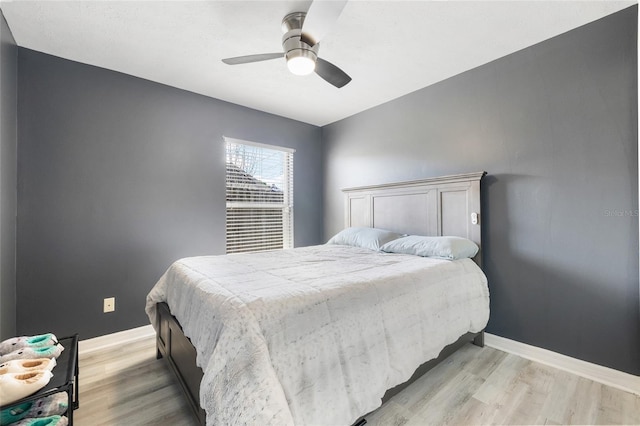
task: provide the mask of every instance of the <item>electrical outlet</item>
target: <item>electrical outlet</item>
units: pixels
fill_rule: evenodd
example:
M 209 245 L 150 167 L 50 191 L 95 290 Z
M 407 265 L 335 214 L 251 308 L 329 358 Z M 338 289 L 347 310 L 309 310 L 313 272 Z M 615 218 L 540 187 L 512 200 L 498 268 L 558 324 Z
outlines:
M 112 298 L 105 298 L 104 300 L 103 311 L 104 313 L 111 312 L 115 311 L 115 297 L 110 297 Z

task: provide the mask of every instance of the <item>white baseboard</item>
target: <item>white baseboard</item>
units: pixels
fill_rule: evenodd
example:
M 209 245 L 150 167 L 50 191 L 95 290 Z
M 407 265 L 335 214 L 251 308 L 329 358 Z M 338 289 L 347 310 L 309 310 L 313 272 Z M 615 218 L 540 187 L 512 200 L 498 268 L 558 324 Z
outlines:
M 589 379 L 597 382 L 639 395 L 640 395 L 640 377 L 613 369 L 577 359 L 548 350 L 515 341 L 488 333 L 485 333 L 485 344 L 496 349 L 560 369 Z
M 147 325 L 140 327 L 110 334 L 89 339 L 81 340 L 79 342 L 79 355 L 84 355 L 99 350 L 115 346 L 134 342 L 146 338 L 156 335 L 152 325 Z

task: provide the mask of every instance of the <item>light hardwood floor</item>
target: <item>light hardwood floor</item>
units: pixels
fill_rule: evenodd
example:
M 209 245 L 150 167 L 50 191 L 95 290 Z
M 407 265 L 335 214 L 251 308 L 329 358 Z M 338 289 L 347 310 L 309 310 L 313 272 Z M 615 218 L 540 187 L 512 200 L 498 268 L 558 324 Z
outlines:
M 613 388 L 540 364 L 487 347 L 481 348 L 469 344 L 365 418 L 368 425 L 390 426 L 411 425 L 567 424 L 617 424 L 640 425 L 640 396 Z M 155 359 L 154 339 L 148 338 L 122 347 L 94 352 L 80 357 L 80 407 L 75 413 L 74 422 L 80 426 L 195 425 L 181 390 L 164 361 Z

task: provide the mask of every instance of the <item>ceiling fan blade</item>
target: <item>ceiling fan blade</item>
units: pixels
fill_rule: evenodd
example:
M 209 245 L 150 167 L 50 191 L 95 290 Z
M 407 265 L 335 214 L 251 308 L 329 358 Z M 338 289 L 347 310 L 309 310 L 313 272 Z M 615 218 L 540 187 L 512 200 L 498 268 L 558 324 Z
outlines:
M 229 65 L 234 65 L 250 63 L 263 61 L 280 58 L 284 57 L 284 53 L 281 52 L 277 53 L 272 53 L 249 55 L 222 59 L 222 62 Z
M 308 44 L 309 46 L 313 46 L 319 42 L 332 28 L 338 19 L 348 0 L 314 0 L 310 6 L 303 23 L 302 29 L 301 40 Z
M 338 88 L 341 88 L 347 84 L 352 80 L 346 73 L 336 66 L 331 63 L 320 58 L 318 58 L 316 62 L 315 72 L 322 78 L 331 84 Z

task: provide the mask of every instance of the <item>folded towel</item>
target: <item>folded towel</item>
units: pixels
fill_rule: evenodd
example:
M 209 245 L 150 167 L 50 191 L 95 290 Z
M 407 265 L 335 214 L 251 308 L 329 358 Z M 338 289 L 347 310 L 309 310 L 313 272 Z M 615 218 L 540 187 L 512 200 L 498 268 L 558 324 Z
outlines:
M 68 426 L 68 419 L 64 416 L 57 416 L 52 416 L 40 418 L 31 418 L 22 420 L 15 423 L 11 426 Z
M 13 403 L 20 399 L 36 392 L 48 384 L 53 374 L 46 369 L 41 371 L 35 371 L 24 373 L 8 373 L 0 375 L 0 400 L 4 405 Z
M 30 336 L 24 336 L 11 338 L 0 342 L 0 355 L 5 355 L 8 353 L 13 352 L 19 349 L 27 347 L 35 348 L 40 347 L 54 346 L 59 343 L 55 335 L 51 333 L 47 333 L 45 334 Z
M 50 358 L 57 358 L 65 348 L 61 345 L 57 344 L 53 346 L 31 347 L 25 347 L 0 356 L 0 364 L 3 364 L 9 361 L 19 359 L 27 359 Z
M 34 401 L 25 402 L 5 409 L 0 412 L 0 426 L 9 425 L 24 419 L 29 419 L 46 417 L 64 414 L 68 408 L 68 394 L 65 392 L 60 392 L 55 394 L 49 395 Z
M 24 373 L 29 371 L 46 370 L 52 371 L 56 364 L 55 358 L 37 358 L 35 359 L 16 359 L 0 364 L 0 374 L 13 373 Z

